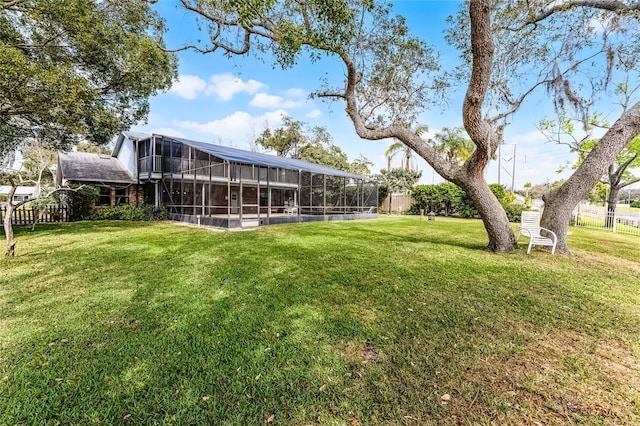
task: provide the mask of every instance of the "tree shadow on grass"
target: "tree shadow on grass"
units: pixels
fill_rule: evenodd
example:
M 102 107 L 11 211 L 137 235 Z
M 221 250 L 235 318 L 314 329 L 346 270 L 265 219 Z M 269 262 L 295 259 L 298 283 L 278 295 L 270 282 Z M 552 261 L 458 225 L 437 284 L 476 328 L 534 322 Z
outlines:
M 117 229 L 102 238 L 88 255 L 72 246 L 56 249 L 57 259 L 71 259 L 29 292 L 22 292 L 14 280 L 9 295 L 17 306 L 4 316 L 11 330 L 2 347 L 0 386 L 8 397 L 0 405 L 0 423 L 100 423 L 259 424 L 274 416 L 274 422 L 331 424 L 336 422 L 385 423 L 451 424 L 495 421 L 512 425 L 526 417 L 552 423 L 595 423 L 617 418 L 634 421 L 628 409 L 634 394 L 623 395 L 626 386 L 615 377 L 601 396 L 609 412 L 578 406 L 580 397 L 602 386 L 601 372 L 583 377 L 600 357 L 593 356 L 603 342 L 610 346 L 616 334 L 622 347 L 640 325 L 637 316 L 616 307 L 606 289 L 611 286 L 629 286 L 638 298 L 638 287 L 623 273 L 595 279 L 599 272 L 563 259 L 546 257 L 534 263 L 520 256 L 499 257 L 458 246 L 453 250 L 423 235 L 406 242 L 401 232 L 372 230 L 368 226 L 334 227 L 298 227 L 246 233 L 207 234 L 200 231 L 169 232 L 123 241 Z M 36 267 L 48 260 L 36 256 L 31 265 Z M 543 357 L 544 347 L 554 355 Z

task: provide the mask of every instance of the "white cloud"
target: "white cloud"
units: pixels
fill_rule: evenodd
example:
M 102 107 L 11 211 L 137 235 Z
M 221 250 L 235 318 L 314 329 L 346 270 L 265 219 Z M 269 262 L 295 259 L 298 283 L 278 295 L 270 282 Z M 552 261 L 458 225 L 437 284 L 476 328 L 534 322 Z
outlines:
M 207 87 L 206 82 L 197 76 L 191 75 L 180 75 L 169 91 L 169 92 L 174 93 L 179 96 L 186 99 L 196 99 L 197 93 L 203 90 Z
M 513 136 L 510 140 L 516 143 L 537 144 L 547 142 L 546 137 L 539 130 L 535 130 L 530 132 Z
M 264 108 L 296 108 L 304 105 L 305 101 L 286 99 L 280 96 L 265 94 L 267 93 L 258 93 L 249 104 L 252 106 Z
M 172 124 L 182 129 L 191 130 L 201 134 L 212 136 L 218 138 L 237 140 L 242 140 L 246 138 L 247 130 L 254 128 L 257 132 L 261 132 L 265 125 L 272 127 L 279 127 L 282 123 L 282 117 L 288 113 L 284 110 L 277 110 L 258 116 L 254 116 L 242 111 L 237 111 L 229 116 L 224 118 L 203 123 L 192 121 L 174 121 Z
M 230 73 L 212 75 L 210 79 L 211 84 L 206 87 L 205 93 L 208 95 L 214 94 L 224 101 L 228 101 L 237 93 L 245 92 L 251 94 L 267 88 L 265 84 L 252 79 L 245 82 L 242 79 L 235 77 Z
M 282 93 L 284 96 L 294 98 L 306 97 L 307 93 L 304 89 L 297 88 L 294 88 L 283 91 Z
M 314 119 L 319 117 L 322 116 L 322 112 L 318 109 L 315 109 L 313 110 L 307 114 L 306 115 L 307 118 Z

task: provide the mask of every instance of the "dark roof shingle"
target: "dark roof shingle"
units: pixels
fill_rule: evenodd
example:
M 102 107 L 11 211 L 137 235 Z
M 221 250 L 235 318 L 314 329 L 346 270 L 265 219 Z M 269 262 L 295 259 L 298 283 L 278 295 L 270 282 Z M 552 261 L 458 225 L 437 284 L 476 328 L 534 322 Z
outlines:
M 59 153 L 59 163 L 61 168 L 62 178 L 65 180 L 81 182 L 99 182 L 122 183 L 136 183 L 136 179 L 134 179 L 117 159 L 108 155 L 77 152 L 69 152 L 67 153 Z

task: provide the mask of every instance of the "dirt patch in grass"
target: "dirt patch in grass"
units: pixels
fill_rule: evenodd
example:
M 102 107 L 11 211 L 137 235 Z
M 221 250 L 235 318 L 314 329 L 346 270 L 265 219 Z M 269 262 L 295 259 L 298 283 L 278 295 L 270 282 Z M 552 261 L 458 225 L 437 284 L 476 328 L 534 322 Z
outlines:
M 385 357 L 385 355 L 381 349 L 375 347 L 371 341 L 349 341 L 345 343 L 345 348 L 343 352 L 343 357 L 350 363 L 363 365 L 372 364 L 383 361 Z
M 640 362 L 629 346 L 622 342 L 613 340 L 603 341 L 590 336 L 568 333 L 551 333 L 547 335 L 531 334 L 531 341 L 524 355 L 505 359 L 490 358 L 472 370 L 458 383 L 464 393 L 450 400 L 449 413 L 451 418 L 469 422 L 485 421 L 490 424 L 511 425 L 569 425 L 591 423 L 608 425 L 637 424 L 640 419 Z

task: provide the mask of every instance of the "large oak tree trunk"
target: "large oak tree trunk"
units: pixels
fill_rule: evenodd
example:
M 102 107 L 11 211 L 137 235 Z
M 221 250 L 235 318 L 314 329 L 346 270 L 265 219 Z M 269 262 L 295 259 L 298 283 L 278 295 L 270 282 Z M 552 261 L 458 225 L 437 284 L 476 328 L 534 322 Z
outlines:
M 489 238 L 487 250 L 496 253 L 514 252 L 517 248 L 517 242 L 512 228 L 504 209 L 487 184 L 484 179 L 466 179 L 466 182 L 457 183 L 463 188 L 478 210 Z
M 482 108 L 490 82 L 494 51 L 494 43 L 491 32 L 490 2 L 486 0 L 477 0 L 470 3 L 471 43 L 473 58 L 471 77 L 463 105 L 463 119 L 464 127 L 476 146 L 476 149 L 452 181 L 464 189 L 478 210 L 489 237 L 489 243 L 487 249 L 493 252 L 513 252 L 517 247 L 515 237 L 506 213 L 484 179 L 484 171 L 491 157 L 495 152 L 502 137 L 488 122 L 483 119 Z
M 544 197 L 545 205 L 541 222 L 542 226 L 555 232 L 558 238 L 557 253 L 569 253 L 566 237 L 573 209 L 581 200 L 586 198 L 589 193 L 627 144 L 640 133 L 640 103 L 636 103 L 621 115 L 590 152 L 580 166 L 566 182 L 558 188 Z

